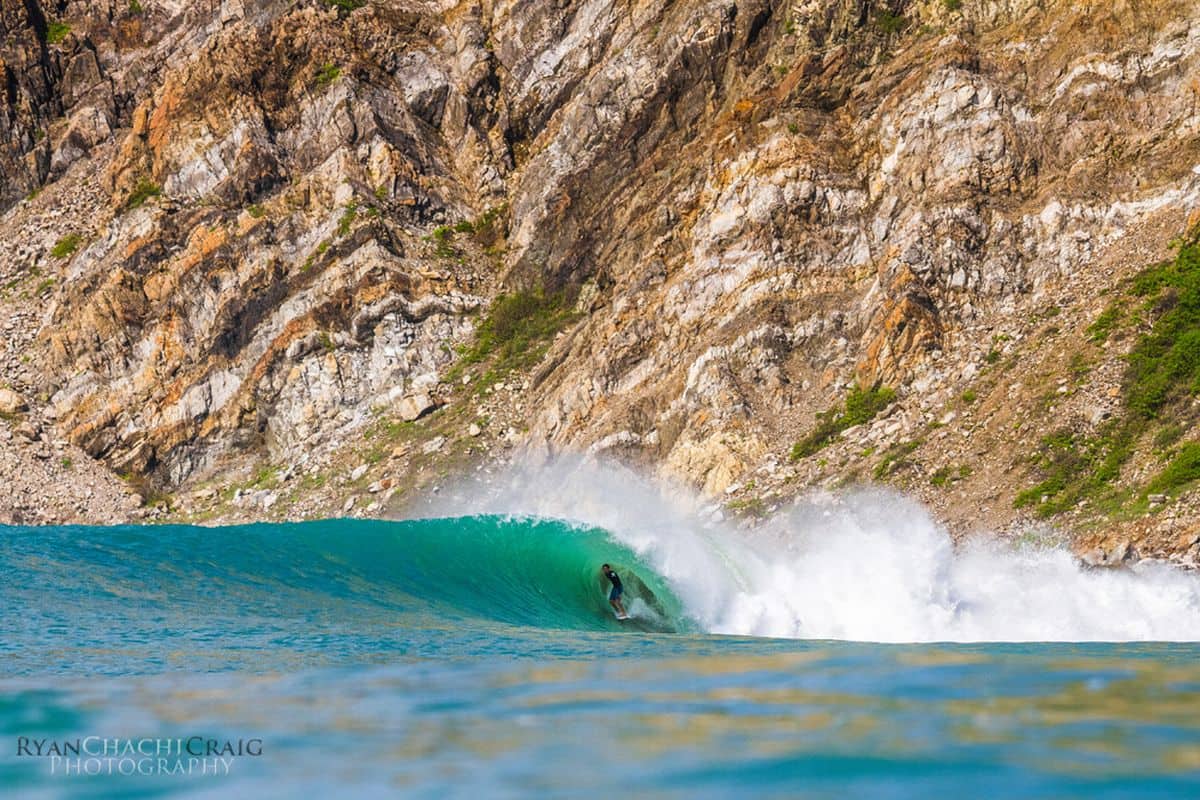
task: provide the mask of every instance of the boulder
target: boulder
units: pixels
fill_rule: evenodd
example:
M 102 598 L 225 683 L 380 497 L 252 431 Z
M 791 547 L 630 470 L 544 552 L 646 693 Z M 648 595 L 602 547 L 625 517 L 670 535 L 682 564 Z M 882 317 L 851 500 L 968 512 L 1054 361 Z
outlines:
M 415 421 L 441 405 L 436 399 L 426 393 L 418 393 L 406 396 L 397 403 L 396 410 L 401 419 L 407 422 Z
M 15 414 L 24 412 L 28 410 L 28 406 L 21 395 L 7 388 L 0 388 L 0 413 L 5 414 Z
M 24 421 L 15 428 L 15 433 L 28 441 L 33 442 L 37 440 L 40 434 L 40 429 L 28 421 Z

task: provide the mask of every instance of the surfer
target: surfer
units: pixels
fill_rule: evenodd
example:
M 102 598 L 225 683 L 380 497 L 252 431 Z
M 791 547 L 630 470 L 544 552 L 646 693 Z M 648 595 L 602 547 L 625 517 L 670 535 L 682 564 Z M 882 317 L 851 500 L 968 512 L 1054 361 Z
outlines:
M 609 602 L 617 614 L 617 619 L 627 619 L 628 615 L 623 606 L 621 599 L 623 592 L 623 586 L 620 578 L 616 572 L 607 564 L 602 564 L 602 573 L 612 584 L 612 588 L 609 595 Z

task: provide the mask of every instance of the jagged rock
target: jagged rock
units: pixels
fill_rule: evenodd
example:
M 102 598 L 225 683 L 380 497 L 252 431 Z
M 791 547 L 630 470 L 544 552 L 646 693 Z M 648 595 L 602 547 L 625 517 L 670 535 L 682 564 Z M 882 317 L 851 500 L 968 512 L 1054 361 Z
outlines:
M 428 455 L 440 451 L 447 441 L 445 436 L 438 436 L 423 445 L 421 449 L 423 454 Z
M 1136 561 L 1138 557 L 1136 549 L 1126 540 L 1122 540 L 1108 550 L 1097 548 L 1090 550 L 1080 556 L 1081 562 L 1090 567 L 1119 567 L 1131 561 Z
M 0 414 L 8 414 L 10 415 L 28 411 L 28 406 L 24 399 L 18 393 L 6 388 L 0 388 Z
M 403 397 L 396 405 L 396 412 L 403 421 L 414 421 L 441 405 L 436 399 L 427 394 L 422 393 Z
M 1098 306 L 1101 252 L 1159 217 L 1181 222 L 1200 199 L 1200 180 L 1185 157 L 1200 141 L 1195 106 L 1200 10 L 1184 0 L 1090 5 L 982 0 L 951 14 L 938 2 L 904 4 L 905 31 L 883 36 L 865 4 L 812 0 L 781 11 L 733 0 L 633 5 L 628 14 L 576 0 L 476 4 L 449 12 L 438 4 L 375 0 L 346 14 L 315 3 L 170 3 L 132 21 L 111 3 L 58 3 L 72 33 L 53 45 L 42 35 L 49 7 L 38 0 L 0 0 L 0 285 L 19 287 L 6 301 L 0 376 L 29 397 L 49 397 L 48 430 L 115 468 L 145 470 L 167 489 L 216 476 L 228 461 L 345 464 L 382 412 L 411 421 L 445 398 L 477 397 L 448 378 L 489 297 L 540 288 L 571 303 L 561 328 L 525 352 L 541 362 L 503 375 L 485 401 L 496 446 L 617 453 L 716 495 L 813 428 L 817 413 L 841 406 L 852 383 L 898 389 L 905 413 L 870 423 L 792 467 L 796 490 L 831 479 L 815 462 L 874 468 L 859 453 L 925 437 L 928 422 L 945 420 L 932 449 L 978 434 L 980 411 L 953 404 L 987 356 L 1031 357 L 1051 325 L 1024 325 L 1053 301 L 1064 335 L 1089 323 L 1068 305 Z M 1066 384 L 1046 422 L 1097 423 L 1120 402 L 1120 375 L 1110 370 L 1083 398 Z M 49 253 L 72 234 L 78 249 L 60 258 Z M 1036 390 L 1013 377 L 1012 401 Z
M 22 422 L 14 428 L 14 432 L 21 437 L 29 442 L 33 442 L 37 441 L 40 435 L 40 429 L 32 422 L 27 420 Z

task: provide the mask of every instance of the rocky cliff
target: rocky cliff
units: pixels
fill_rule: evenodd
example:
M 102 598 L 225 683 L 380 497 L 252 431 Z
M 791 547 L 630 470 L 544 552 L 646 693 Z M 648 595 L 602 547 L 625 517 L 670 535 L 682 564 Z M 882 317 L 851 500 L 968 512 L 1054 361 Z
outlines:
M 65 439 L 184 515 L 350 513 L 360 492 L 380 514 L 454 472 L 510 457 L 529 461 L 572 450 L 602 454 L 685 480 L 733 511 L 754 518 L 812 487 L 882 480 L 921 494 L 961 531 L 1049 516 L 1107 554 L 1116 543 L 1089 525 L 1116 518 L 1144 552 L 1186 553 L 1195 516 L 1186 481 L 1160 493 L 1145 489 L 1189 440 L 1155 450 L 1156 425 L 1138 427 L 1108 488 L 1127 490 L 1127 502 L 1104 508 L 1088 493 L 1059 504 L 1020 496 L 1049 479 L 1043 452 L 1057 431 L 1089 438 L 1126 412 L 1126 359 L 1154 319 L 1132 323 L 1125 335 L 1097 340 L 1092 327 L 1133 275 L 1166 258 L 1200 202 L 1200 10 L 1187 1 L 1092 3 L 1045 0 L 768 0 L 403 2 L 395 0 L 58 1 L 0 0 L 0 72 L 5 82 L 0 159 L 0 313 L 17 321 L 3 353 L 3 381 L 28 400 L 46 439 Z M 1173 403 L 1154 419 L 1188 429 L 1186 403 Z

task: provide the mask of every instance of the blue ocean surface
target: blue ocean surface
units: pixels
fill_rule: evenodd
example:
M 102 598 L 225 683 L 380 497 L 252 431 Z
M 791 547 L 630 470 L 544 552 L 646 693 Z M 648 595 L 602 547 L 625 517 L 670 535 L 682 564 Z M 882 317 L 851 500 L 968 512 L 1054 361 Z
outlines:
M 931 797 L 1200 797 L 1200 646 L 1189 640 L 1197 624 L 1197 580 L 1176 572 L 1094 576 L 1075 570 L 1050 589 L 1074 599 L 1035 595 L 1060 642 L 1010 641 L 1043 630 L 1026 619 L 1030 593 L 1008 602 L 1008 584 L 978 578 L 974 559 L 955 556 L 898 589 L 872 577 L 879 592 L 843 614 L 807 598 L 817 577 L 785 569 L 789 563 L 834 570 L 829 552 L 761 542 L 753 560 L 720 540 L 678 548 L 553 519 L 485 515 L 401 522 L 337 521 L 233 527 L 0 527 L 0 797 Z M 607 606 L 603 562 L 612 563 L 624 580 L 633 620 L 619 623 Z M 1012 556 L 992 571 L 1022 576 L 1066 562 Z M 728 577 L 704 576 L 684 554 L 707 547 L 703 563 L 723 563 Z M 883 626 L 921 643 L 847 641 L 878 629 Z M 119 752 L 129 741 L 166 743 L 167 756 Z M 820 619 L 799 612 L 791 622 L 779 608 L 819 609 Z M 1069 641 L 1139 636 L 1181 641 Z M 225 758 L 219 765 L 201 753 L 210 741 Z M 842 585 L 872 567 L 849 565 Z

